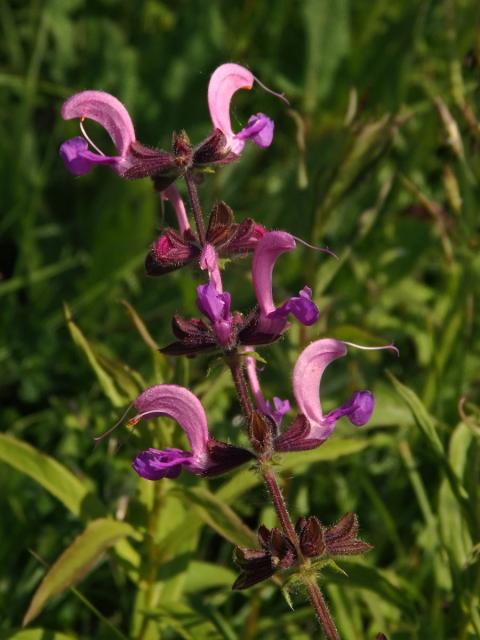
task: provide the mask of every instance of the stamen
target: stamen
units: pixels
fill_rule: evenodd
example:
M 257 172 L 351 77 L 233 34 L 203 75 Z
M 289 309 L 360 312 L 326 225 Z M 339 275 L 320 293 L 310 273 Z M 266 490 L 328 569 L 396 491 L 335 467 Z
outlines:
M 285 97 L 283 93 L 281 94 L 272 90 L 265 85 L 255 76 L 254 77 L 255 81 L 268 93 L 272 94 L 283 102 L 288 106 L 290 106 L 290 104 L 289 100 Z
M 302 239 L 294 235 L 292 235 L 293 238 L 305 246 L 319 252 L 325 253 L 337 259 L 339 259 L 339 257 L 332 251 L 327 247 L 323 248 L 324 247 L 318 247 L 309 243 Z
M 367 346 L 359 345 L 358 344 L 346 341 L 343 341 L 346 345 L 354 347 L 359 349 L 366 350 L 382 350 L 386 349 L 391 350 L 399 357 L 399 351 L 397 347 L 393 344 L 391 344 L 380 346 L 375 347 L 371 346 L 371 347 Z
M 101 156 L 107 155 L 103 153 L 99 148 L 91 139 L 88 135 L 84 127 L 83 123 L 86 119 L 83 115 L 80 120 L 80 129 L 83 135 L 87 141 Z
M 124 420 L 126 416 L 134 404 L 132 402 L 127 408 L 120 419 L 115 424 L 115 425 L 99 436 L 95 437 L 94 438 L 95 443 L 96 445 L 102 440 L 113 432 Z M 131 421 L 126 425 L 129 426 Z

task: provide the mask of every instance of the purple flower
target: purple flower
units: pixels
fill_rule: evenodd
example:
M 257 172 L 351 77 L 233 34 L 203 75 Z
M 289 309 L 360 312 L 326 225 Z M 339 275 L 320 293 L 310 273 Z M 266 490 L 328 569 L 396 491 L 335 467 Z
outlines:
M 227 145 L 234 154 L 238 155 L 242 152 L 246 139 L 251 139 L 254 143 L 263 148 L 267 147 L 272 143 L 274 128 L 274 122 L 265 115 L 260 113 L 251 116 L 246 127 L 236 134 L 232 131 L 230 116 L 230 105 L 233 95 L 240 89 L 251 89 L 255 80 L 253 74 L 247 69 L 237 64 L 229 63 L 222 65 L 215 70 L 210 79 L 208 90 L 208 101 L 210 114 L 214 128 L 219 129 L 225 136 Z
M 253 396 L 257 407 L 261 412 L 271 417 L 278 427 L 280 425 L 284 415 L 290 410 L 290 402 L 287 400 L 283 400 L 277 397 L 273 397 L 273 408 L 270 401 L 266 400 L 262 392 L 258 377 L 257 370 L 256 361 L 254 357 L 248 355 L 245 360 L 247 374 L 250 387 Z M 246 347 L 246 351 L 252 351 L 253 347 Z
M 170 448 L 159 450 L 151 448 L 138 454 L 132 465 L 135 471 L 142 477 L 149 480 L 177 477 L 183 469 L 197 475 L 219 475 L 251 459 L 253 455 L 248 451 L 215 440 L 209 437 L 207 418 L 202 404 L 188 389 L 176 385 L 160 384 L 148 388 L 133 403 L 139 413 L 129 423 L 130 427 L 141 420 L 162 416 L 168 416 L 175 420 L 185 432 L 190 445 L 191 451 Z
M 252 115 L 249 119 L 246 127 L 244 128 L 235 136 L 236 140 L 246 140 L 250 139 L 261 148 L 266 148 L 270 146 L 273 140 L 274 128 L 274 122 L 267 116 L 261 113 L 257 113 L 256 115 Z
M 294 250 L 296 246 L 295 240 L 291 234 L 283 231 L 273 231 L 265 234 L 257 244 L 253 257 L 252 268 L 252 279 L 260 311 L 258 331 L 266 333 L 279 334 L 287 327 L 287 317 L 291 312 L 303 325 L 310 325 L 317 321 L 319 316 L 318 309 L 311 299 L 312 292 L 310 288 L 306 287 L 299 292 L 299 296 L 290 297 L 284 304 L 277 308 L 273 302 L 272 283 L 273 268 L 279 256 L 286 252 Z
M 80 118 L 80 126 L 84 137 L 75 137 L 64 142 L 60 148 L 60 154 L 68 170 L 75 176 L 85 175 L 95 164 L 107 164 L 119 175 L 126 178 L 141 178 L 149 176 L 162 176 L 164 189 L 179 176 L 179 169 L 175 164 L 175 157 L 164 151 L 145 147 L 136 141 L 134 127 L 128 112 L 124 106 L 117 98 L 103 91 L 87 90 L 71 96 L 63 105 L 61 111 L 62 117 L 66 120 Z M 91 142 L 83 128 L 84 119 L 91 119 L 102 125 L 110 136 L 116 148 L 117 154 L 112 156 L 106 155 Z M 89 150 L 89 142 L 96 151 Z
M 197 305 L 199 309 L 211 322 L 218 341 L 221 345 L 226 346 L 230 343 L 232 336 L 232 330 L 233 322 L 230 314 L 231 296 L 228 292 L 222 293 L 217 291 L 211 280 L 208 284 L 197 286 Z

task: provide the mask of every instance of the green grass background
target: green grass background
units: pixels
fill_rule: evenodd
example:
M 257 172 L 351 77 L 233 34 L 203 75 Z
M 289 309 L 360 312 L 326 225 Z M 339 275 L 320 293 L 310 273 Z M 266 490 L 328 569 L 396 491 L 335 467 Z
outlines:
M 233 207 L 238 220 L 250 215 L 270 229 L 280 228 L 336 251 L 339 261 L 302 248 L 279 262 L 275 275 L 275 296 L 279 301 L 308 283 L 321 310 L 321 321 L 305 332 L 294 327 L 286 339 L 261 352 L 268 362 L 262 374 L 266 394 L 292 398 L 289 371 L 304 343 L 326 335 L 371 345 L 394 341 L 401 351 L 399 360 L 385 352 L 353 352 L 330 368 L 322 387 L 324 407 L 333 407 L 357 388 L 371 388 L 378 399 L 372 423 L 358 430 L 343 423 L 329 442 L 312 454 L 285 456 L 279 467 L 294 517 L 315 513 L 327 525 L 351 509 L 359 514 L 362 536 L 375 547 L 364 559 L 339 561 L 349 577 L 327 568 L 321 579 L 342 639 L 371 640 L 382 630 L 392 640 L 467 640 L 480 637 L 479 501 L 480 363 L 478 307 L 479 299 L 480 62 L 479 5 L 472 0 L 306 0 L 302 1 L 140 0 L 0 0 L 0 488 L 0 639 L 24 640 L 201 638 L 235 640 L 318 637 L 315 621 L 300 589 L 292 589 L 293 612 L 274 583 L 233 595 L 232 543 L 247 544 L 260 521 L 272 527 L 276 520 L 256 475 L 249 470 L 209 482 L 190 477 L 150 484 L 138 480 L 129 461 L 141 447 L 182 443 L 179 431 L 168 424 L 144 427 L 134 436 L 121 429 L 95 449 L 92 438 L 111 426 L 143 387 L 163 380 L 190 385 L 203 400 L 214 436 L 244 443 L 235 419 L 239 411 L 227 373 L 215 359 L 203 357 L 191 362 L 164 360 L 152 346 L 171 341 L 169 322 L 172 313 L 194 314 L 197 273 L 187 270 L 160 278 L 146 278 L 142 265 L 147 249 L 164 224 L 174 223 L 171 210 L 162 210 L 148 180 L 127 183 L 102 167 L 78 180 L 67 174 L 57 154 L 60 142 L 78 133 L 75 123 L 60 120 L 61 101 L 80 89 L 103 89 L 119 97 L 131 112 L 139 141 L 168 149 L 173 131 L 185 128 L 195 143 L 210 132 L 206 93 L 210 73 L 222 62 L 234 61 L 250 67 L 265 83 L 289 96 L 291 110 L 260 89 L 236 96 L 231 119 L 238 129 L 251 113 L 262 111 L 276 119 L 275 143 L 266 151 L 249 146 L 239 162 L 207 177 L 199 193 L 206 212 L 221 197 Z M 26 632 L 18 629 L 46 569 L 86 529 L 84 557 L 76 547 Z M 248 260 L 229 265 L 225 277 L 236 307 L 247 312 L 253 304 Z M 91 124 L 88 131 L 106 151 L 111 147 L 103 131 Z

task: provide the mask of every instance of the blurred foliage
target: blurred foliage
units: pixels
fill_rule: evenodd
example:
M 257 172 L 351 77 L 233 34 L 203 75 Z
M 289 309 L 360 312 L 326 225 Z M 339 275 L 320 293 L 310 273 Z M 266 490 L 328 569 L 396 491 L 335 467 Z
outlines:
M 174 312 L 194 313 L 194 287 L 199 275 L 187 270 L 157 279 L 145 277 L 142 264 L 148 246 L 173 212 L 161 209 L 148 181 L 124 182 L 102 168 L 75 180 L 63 168 L 56 152 L 61 141 L 78 133 L 58 116 L 61 101 L 79 89 L 92 88 L 113 92 L 129 107 L 141 142 L 168 147 L 172 131 L 184 128 L 196 142 L 210 131 L 206 95 L 208 77 L 216 66 L 230 59 L 249 66 L 265 83 L 289 95 L 291 109 L 260 90 L 234 98 L 234 127 L 258 110 L 270 114 L 277 124 L 274 145 L 265 152 L 249 146 L 239 162 L 207 177 L 200 194 L 206 211 L 221 196 L 241 218 L 250 215 L 270 228 L 282 228 L 337 252 L 338 262 L 303 247 L 281 261 L 274 286 L 279 300 L 309 282 L 322 312 L 320 323 L 307 331 L 294 326 L 286 339 L 261 353 L 268 360 L 261 377 L 268 395 L 291 397 L 290 369 L 303 343 L 324 335 L 369 344 L 394 341 L 402 355 L 397 361 L 383 352 L 357 352 L 331 367 L 322 388 L 331 406 L 357 387 L 372 388 L 378 405 L 370 425 L 356 432 L 342 424 L 329 443 L 309 454 L 284 456 L 280 468 L 294 517 L 313 512 L 328 524 L 350 509 L 359 513 L 363 535 L 375 548 L 364 560 L 339 563 L 348 575 L 326 571 L 322 578 L 332 612 L 344 640 L 371 640 L 382 630 L 390 640 L 466 640 L 480 637 L 479 497 L 480 349 L 478 338 L 480 150 L 480 6 L 471 0 L 406 1 L 370 0 L 235 2 L 188 0 L 4 0 L 0 2 L 0 170 L 2 213 L 0 220 L 0 388 L 2 427 L 0 438 L 0 636 L 1 640 L 152 639 L 307 639 L 318 631 L 302 593 L 293 593 L 293 612 L 273 581 L 241 594 L 233 594 L 232 543 L 249 541 L 259 522 L 275 523 L 258 478 L 250 469 L 212 482 L 189 477 L 155 483 L 138 480 L 129 465 L 138 448 L 178 443 L 179 430 L 165 424 L 128 434 L 120 429 L 94 449 L 91 438 L 110 427 L 142 388 L 157 381 L 188 382 L 204 402 L 214 435 L 239 442 L 238 411 L 229 377 L 214 360 L 203 357 L 190 362 L 166 361 L 154 348 L 170 341 L 169 319 Z M 253 304 L 247 261 L 228 266 L 226 280 L 237 307 L 247 311 Z M 17 631 L 31 602 L 28 619 L 37 618 L 29 630 Z M 92 134 L 106 150 L 110 142 L 92 125 Z M 44 583 L 45 564 L 53 567 Z

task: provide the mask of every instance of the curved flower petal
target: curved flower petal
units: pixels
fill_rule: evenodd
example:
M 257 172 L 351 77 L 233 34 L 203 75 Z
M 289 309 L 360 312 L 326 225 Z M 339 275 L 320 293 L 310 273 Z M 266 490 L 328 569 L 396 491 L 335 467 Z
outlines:
M 328 437 L 333 429 L 332 425 L 325 423 L 320 400 L 320 385 L 323 374 L 327 366 L 336 359 L 346 355 L 347 349 L 343 342 L 332 339 L 322 339 L 312 343 L 300 354 L 293 371 L 293 391 L 300 411 L 310 421 L 311 429 L 316 434 L 311 437 Z
M 221 293 L 223 289 L 222 281 L 218 258 L 215 248 L 211 243 L 207 243 L 203 248 L 200 256 L 199 263 L 200 269 L 208 271 L 210 281 L 212 282 L 218 292 Z
M 176 214 L 179 230 L 181 234 L 190 229 L 190 226 L 184 202 L 178 190 L 174 184 L 172 184 L 161 192 L 161 197 L 170 202 L 174 208 Z
M 240 154 L 245 144 L 244 140 L 236 139 L 231 127 L 230 114 L 230 103 L 235 92 L 241 89 L 252 89 L 255 76 L 246 68 L 234 63 L 228 63 L 220 66 L 215 70 L 210 79 L 208 89 L 208 102 L 211 119 L 214 127 L 222 131 L 227 140 L 227 144 L 235 154 Z
M 272 281 L 273 269 L 277 259 L 284 253 L 295 249 L 296 243 L 292 235 L 283 231 L 266 232 L 256 245 L 252 263 L 252 279 L 260 311 L 260 330 L 267 333 L 281 333 L 286 326 L 288 314 L 293 313 L 298 320 L 306 325 L 310 325 L 317 321 L 319 314 L 318 308 L 311 299 L 311 288 L 305 287 L 300 291 L 299 296 L 292 297 L 277 309 L 274 304 L 272 290 Z
M 337 420 L 344 415 L 356 426 L 362 426 L 370 419 L 374 406 L 374 398 L 372 393 L 368 391 L 359 391 L 353 394 L 350 400 L 324 417 L 320 399 L 320 391 L 322 376 L 327 366 L 335 360 L 346 355 L 347 350 L 346 343 L 332 339 L 322 339 L 311 343 L 300 355 L 293 370 L 293 388 L 299 411 L 309 420 L 310 430 L 307 439 L 325 440 L 333 431 Z
M 86 118 L 94 120 L 104 127 L 109 134 L 120 156 L 125 156 L 131 143 L 135 141 L 135 133 L 133 124 L 126 108 L 117 98 L 103 91 L 87 90 L 73 95 L 62 105 L 61 114 L 65 120 L 76 118 L 82 119 Z
M 195 463 L 201 465 L 206 462 L 208 455 L 208 449 L 207 445 L 209 438 L 207 418 L 203 406 L 196 396 L 187 389 L 178 385 L 158 384 L 147 389 L 135 400 L 134 405 L 139 412 L 129 424 L 135 424 L 142 419 L 148 419 L 160 416 L 168 416 L 175 420 L 185 432 L 190 445 Z
M 257 407 L 261 412 L 271 417 L 279 427 L 284 415 L 290 410 L 290 402 L 287 400 L 283 400 L 277 397 L 273 397 L 273 408 L 271 402 L 266 400 L 262 392 L 257 371 L 257 366 L 255 358 L 248 355 L 245 359 L 245 364 L 250 388 Z M 253 351 L 253 347 L 248 346 L 245 351 Z
M 276 310 L 273 300 L 272 287 L 272 277 L 274 265 L 279 256 L 286 252 L 294 250 L 296 246 L 295 240 L 291 234 L 283 231 L 272 231 L 265 234 L 258 242 L 254 253 L 252 264 L 252 278 L 257 300 L 262 314 L 266 316 Z

